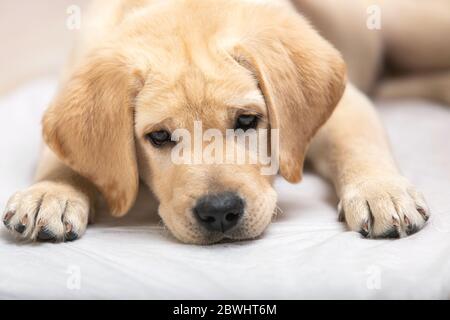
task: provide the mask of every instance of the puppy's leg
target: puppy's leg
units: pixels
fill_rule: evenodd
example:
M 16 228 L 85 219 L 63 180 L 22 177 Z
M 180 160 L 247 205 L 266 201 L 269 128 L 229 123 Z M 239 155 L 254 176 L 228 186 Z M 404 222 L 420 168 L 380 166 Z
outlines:
M 450 31 L 450 1 L 446 0 L 429 0 L 425 1 L 409 0 L 376 0 L 381 4 L 382 24 L 382 31 L 385 44 L 385 53 L 389 61 L 395 68 L 409 72 L 413 71 L 420 72 L 447 69 L 450 67 L 450 42 L 445 40 Z
M 309 157 L 319 172 L 333 182 L 340 199 L 339 208 L 340 214 L 352 230 L 361 232 L 364 236 L 372 238 L 397 238 L 411 234 L 422 228 L 428 218 L 429 212 L 423 197 L 399 172 L 393 160 L 384 130 L 373 107 L 365 96 L 349 85 L 342 99 L 333 115 L 323 128 L 318 133 L 311 145 Z
M 375 92 L 375 96 L 378 98 L 384 98 L 388 99 L 397 98 L 421 98 L 428 99 L 443 103 L 450 106 L 450 70 L 439 72 L 434 72 L 423 74 L 412 75 L 389 79 L 382 81 Z
M 383 38 L 382 33 L 377 30 L 371 30 L 366 26 L 368 17 L 367 12 L 368 7 L 374 3 L 372 1 L 368 3 L 359 0 L 353 1 L 346 1 L 324 0 L 317 1 L 303 0 L 291 0 L 300 13 L 307 16 L 324 37 L 334 45 L 341 53 L 346 61 L 349 78 L 355 86 L 364 92 L 368 93 L 372 91 L 377 79 L 383 60 Z
M 96 193 L 95 188 L 83 178 L 61 163 L 49 148 L 45 146 L 36 176 L 36 183 L 27 189 L 15 193 L 8 202 L 3 218 L 4 225 L 15 235 L 19 238 L 28 240 L 71 241 L 76 239 L 83 234 L 87 226 L 89 213 Z

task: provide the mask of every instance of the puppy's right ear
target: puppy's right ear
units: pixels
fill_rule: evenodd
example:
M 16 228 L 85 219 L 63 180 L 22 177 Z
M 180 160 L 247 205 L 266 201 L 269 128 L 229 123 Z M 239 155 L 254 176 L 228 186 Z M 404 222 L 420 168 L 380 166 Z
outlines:
M 140 71 L 132 68 L 125 58 L 115 51 L 115 50 L 96 50 L 92 55 L 86 57 L 84 63 L 80 65 L 60 89 L 59 93 L 45 114 L 43 120 L 43 133 L 45 141 L 64 163 L 96 185 L 106 200 L 112 215 L 119 216 L 125 215 L 135 201 L 138 189 L 138 173 L 135 150 L 134 135 L 134 122 L 133 101 L 143 83 Z

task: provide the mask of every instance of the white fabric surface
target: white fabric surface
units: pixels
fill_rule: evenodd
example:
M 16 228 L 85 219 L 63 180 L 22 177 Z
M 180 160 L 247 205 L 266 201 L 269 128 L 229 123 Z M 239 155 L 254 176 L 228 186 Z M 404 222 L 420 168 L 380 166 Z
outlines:
M 259 240 L 204 246 L 183 245 L 174 240 L 163 227 L 153 210 L 137 210 L 121 220 L 106 220 L 90 227 L 83 238 L 72 243 L 58 244 L 20 244 L 12 240 L 2 227 L 0 233 L 0 298 L 159 298 L 163 299 L 232 298 L 272 298 L 279 299 L 320 298 L 450 298 L 450 108 L 426 102 L 403 101 L 395 103 L 384 103 L 379 108 L 390 135 L 396 156 L 405 175 L 425 193 L 433 214 L 427 226 L 422 232 L 401 240 L 364 240 L 358 233 L 346 231 L 345 226 L 337 221 L 335 209 L 337 200 L 330 186 L 312 173 L 307 173 L 301 185 L 290 185 L 280 180 L 276 183 L 279 194 L 279 205 L 283 211 Z M 39 151 L 40 139 L 40 116 L 55 89 L 55 80 L 45 79 L 33 83 L 0 100 L 0 206 L 4 207 L 8 198 L 14 191 L 26 187 L 30 182 Z M 80 287 L 75 285 L 80 278 Z

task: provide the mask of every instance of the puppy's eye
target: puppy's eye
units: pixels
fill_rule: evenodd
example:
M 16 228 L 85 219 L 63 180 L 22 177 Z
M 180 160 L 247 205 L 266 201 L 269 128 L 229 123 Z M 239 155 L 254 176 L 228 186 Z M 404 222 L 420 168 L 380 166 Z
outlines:
M 171 134 L 168 132 L 164 130 L 162 130 L 158 131 L 152 132 L 146 135 L 147 139 L 156 147 L 160 147 L 171 141 Z
M 235 130 L 240 129 L 242 129 L 244 131 L 251 129 L 256 129 L 258 124 L 258 116 L 254 115 L 241 115 L 237 118 L 235 126 Z

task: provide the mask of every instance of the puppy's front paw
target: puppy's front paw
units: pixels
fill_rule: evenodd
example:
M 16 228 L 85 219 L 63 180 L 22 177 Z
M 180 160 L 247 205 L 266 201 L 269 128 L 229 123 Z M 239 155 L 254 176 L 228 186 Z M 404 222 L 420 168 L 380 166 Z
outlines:
M 364 237 L 373 238 L 400 238 L 414 233 L 420 230 L 425 224 L 429 217 L 429 210 L 423 197 L 407 180 L 400 176 L 399 177 L 371 178 L 364 181 L 346 186 L 342 191 L 341 198 L 338 208 L 341 220 L 345 220 L 352 230 L 360 232 Z
M 45 181 L 34 185 L 26 190 L 18 192 L 12 196 L 8 202 L 3 218 L 3 222 L 10 232 L 21 239 L 30 240 L 53 241 L 73 241 L 83 234 L 87 226 L 89 211 L 89 200 L 88 196 L 67 184 L 55 182 L 49 182 Z

